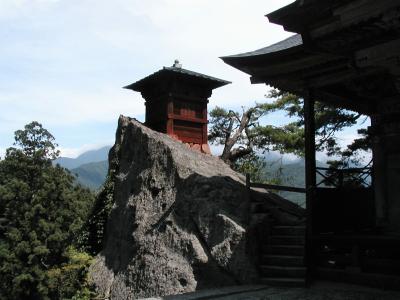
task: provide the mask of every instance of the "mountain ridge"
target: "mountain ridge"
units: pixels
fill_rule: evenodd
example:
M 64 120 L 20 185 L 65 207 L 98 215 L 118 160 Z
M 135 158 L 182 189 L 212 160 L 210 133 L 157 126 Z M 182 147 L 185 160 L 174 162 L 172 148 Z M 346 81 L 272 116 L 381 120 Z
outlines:
M 108 170 L 108 160 L 103 160 L 105 161 L 87 163 L 80 166 L 76 168 L 70 170 L 72 174 L 76 177 L 78 182 L 83 185 L 93 190 L 99 189 L 104 182 L 106 178 Z
M 64 157 L 60 157 L 54 160 L 53 164 L 58 164 L 63 167 L 71 171 L 71 172 L 76 178 L 78 183 L 93 190 L 99 189 L 104 182 L 108 171 L 108 153 L 112 146 L 105 146 L 100 148 L 91 150 L 84 152 L 75 158 Z
M 84 152 L 77 157 L 76 158 L 62 157 L 57 158 L 53 163 L 58 164 L 63 167 L 71 170 L 72 169 L 77 168 L 82 165 L 90 163 L 103 161 L 108 159 L 108 153 L 111 148 L 111 146 L 105 146 L 100 148 L 91 150 Z
M 105 146 L 100 148 L 84 152 L 76 158 L 61 157 L 55 160 L 56 163 L 70 170 L 72 174 L 76 177 L 79 183 L 93 190 L 99 189 L 104 182 L 108 171 L 108 153 L 111 147 L 112 146 Z M 283 185 L 298 187 L 304 187 L 305 185 L 304 171 L 305 167 L 305 163 L 303 158 L 289 158 L 274 152 L 268 152 L 262 156 L 266 160 L 267 164 L 264 170 L 266 177 L 275 177 L 280 175 L 281 183 Z M 280 192 L 280 195 L 297 203 L 301 203 L 304 199 L 304 195 L 286 192 Z M 326 166 L 326 163 L 317 160 L 317 166 Z

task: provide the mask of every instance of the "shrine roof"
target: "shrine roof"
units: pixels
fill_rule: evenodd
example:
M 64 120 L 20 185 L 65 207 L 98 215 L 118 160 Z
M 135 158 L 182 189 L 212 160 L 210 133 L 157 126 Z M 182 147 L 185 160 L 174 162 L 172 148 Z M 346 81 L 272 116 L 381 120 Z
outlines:
M 321 1 L 317 0 L 298 0 L 268 15 L 270 22 L 282 25 L 291 32 L 301 32 L 307 39 L 297 34 L 275 44 L 251 52 L 221 57 L 224 62 L 250 75 L 250 83 L 263 83 L 304 97 L 311 90 L 320 101 L 367 114 L 374 113 L 384 99 L 398 99 L 399 92 L 398 83 L 399 66 L 387 62 L 399 60 L 399 48 L 400 42 L 399 27 L 400 1 L 368 1 L 344 0 Z
M 251 57 L 268 54 L 281 51 L 290 49 L 299 46 L 303 45 L 302 36 L 299 34 L 295 34 L 288 38 L 276 43 L 271 45 L 254 51 L 233 55 L 221 57 L 225 62 L 226 58 L 228 60 L 231 58 L 240 58 Z
M 195 81 L 199 84 L 206 86 L 213 89 L 232 83 L 231 82 L 221 79 L 200 73 L 192 71 L 179 67 L 171 66 L 173 67 L 164 67 L 160 70 L 134 83 L 124 87 L 124 88 L 129 89 L 140 92 L 144 88 L 159 81 L 164 80 L 167 78 L 172 78 L 175 76 Z

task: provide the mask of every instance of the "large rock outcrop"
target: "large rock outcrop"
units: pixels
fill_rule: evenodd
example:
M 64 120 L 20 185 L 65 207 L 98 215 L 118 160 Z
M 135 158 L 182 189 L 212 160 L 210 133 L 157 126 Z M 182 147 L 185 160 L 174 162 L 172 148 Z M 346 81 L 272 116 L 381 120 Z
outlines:
M 114 175 L 114 204 L 108 220 L 105 248 L 98 256 L 89 273 L 100 294 L 111 299 L 134 299 L 140 297 L 167 295 L 193 291 L 197 289 L 254 282 L 257 280 L 253 249 L 257 239 L 251 236 L 249 228 L 248 192 L 245 186 L 244 177 L 235 172 L 218 158 L 195 151 L 166 135 L 151 130 L 135 120 L 121 116 L 119 120 L 115 144 L 110 153 L 110 167 Z

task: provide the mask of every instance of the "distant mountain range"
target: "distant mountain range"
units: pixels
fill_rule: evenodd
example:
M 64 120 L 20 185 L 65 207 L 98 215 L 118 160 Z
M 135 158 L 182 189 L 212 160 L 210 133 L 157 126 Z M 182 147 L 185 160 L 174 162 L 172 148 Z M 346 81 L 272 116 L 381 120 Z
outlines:
M 111 147 L 112 146 L 106 146 L 96 150 L 91 150 L 83 153 L 76 158 L 61 157 L 55 160 L 53 164 L 58 164 L 63 167 L 69 169 L 76 177 L 78 182 L 83 185 L 91 189 L 95 190 L 99 189 L 104 182 L 108 171 L 108 153 Z
M 108 161 L 104 159 L 104 161 L 88 163 L 82 165 L 77 168 L 71 169 L 71 171 L 77 178 L 78 182 L 87 187 L 91 189 L 95 190 L 99 189 L 104 182 L 106 178 L 108 170 Z
M 72 169 L 77 168 L 82 165 L 94 162 L 98 162 L 106 160 L 108 160 L 108 153 L 111 147 L 112 146 L 106 146 L 96 150 L 91 150 L 83 153 L 77 157 L 76 158 L 60 157 L 55 160 L 54 163 L 58 164 L 63 167 L 71 170 Z
M 79 183 L 93 190 L 98 190 L 105 181 L 108 170 L 108 153 L 111 147 L 112 146 L 106 146 L 99 149 L 85 152 L 80 155 L 76 158 L 61 157 L 53 162 L 56 163 L 70 170 L 76 177 Z M 265 170 L 266 177 L 280 177 L 282 185 L 297 187 L 305 187 L 305 166 L 304 159 L 296 158 L 289 159 L 287 155 L 283 157 L 276 153 L 272 152 L 268 152 L 264 156 L 267 163 Z M 303 194 L 287 192 L 279 192 L 281 196 L 301 205 L 305 202 L 305 195 Z M 325 163 L 317 161 L 317 166 L 326 166 Z
M 276 162 L 272 163 L 268 163 L 265 169 L 266 177 L 268 178 L 275 177 L 279 177 L 281 180 L 280 186 L 281 185 L 293 187 L 298 187 L 305 188 L 305 160 L 300 158 L 288 163 L 283 162 L 282 164 Z M 292 201 L 301 206 L 305 207 L 305 194 L 299 193 L 281 191 L 277 193 L 284 198 Z M 326 163 L 320 161 L 316 161 L 317 167 L 327 167 Z M 317 182 L 322 179 L 320 175 L 317 175 Z M 267 161 L 272 162 L 268 158 Z

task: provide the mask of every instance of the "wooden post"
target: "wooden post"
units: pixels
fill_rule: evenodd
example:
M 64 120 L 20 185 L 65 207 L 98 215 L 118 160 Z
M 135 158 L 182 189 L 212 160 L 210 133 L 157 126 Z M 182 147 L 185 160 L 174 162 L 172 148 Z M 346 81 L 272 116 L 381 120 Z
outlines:
M 250 174 L 248 173 L 246 173 L 246 185 L 247 189 L 250 189 Z
M 344 174 L 343 170 L 338 169 L 338 176 L 339 180 L 338 184 L 338 188 L 343 188 L 344 182 Z
M 305 130 L 305 168 L 306 190 L 306 214 L 307 218 L 306 223 L 306 255 L 305 259 L 307 268 L 307 285 L 310 279 L 310 272 L 312 269 L 312 257 L 313 253 L 312 240 L 313 231 L 312 226 L 312 206 L 315 197 L 316 175 L 315 130 L 315 116 L 314 107 L 315 101 L 313 91 L 309 90 L 308 96 L 304 98 L 304 108 Z
M 371 115 L 371 126 L 370 133 L 372 137 L 372 147 L 373 167 L 372 180 L 374 193 L 375 215 L 375 223 L 378 228 L 383 228 L 388 224 L 387 197 L 386 193 L 387 187 L 385 172 L 386 168 L 387 168 L 385 159 L 384 142 L 382 135 L 381 126 L 381 117 L 378 115 Z
M 246 173 L 246 198 L 247 212 L 248 212 L 246 220 L 248 225 L 249 223 L 250 225 L 251 213 L 251 183 L 250 174 L 248 173 Z

